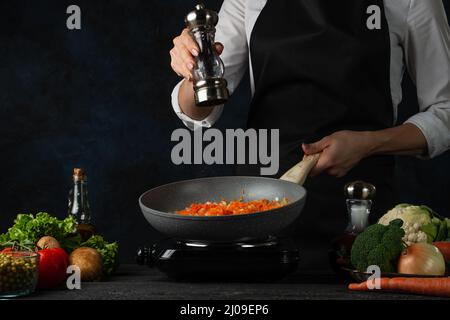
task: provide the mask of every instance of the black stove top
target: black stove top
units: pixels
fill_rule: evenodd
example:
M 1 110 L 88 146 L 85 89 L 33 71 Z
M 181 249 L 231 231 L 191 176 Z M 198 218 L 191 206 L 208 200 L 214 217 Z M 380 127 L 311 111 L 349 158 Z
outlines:
M 253 240 L 229 243 L 214 243 L 198 241 L 167 239 L 148 247 L 140 248 L 138 252 L 138 263 L 157 268 L 173 279 L 180 280 L 200 280 L 205 281 L 209 280 L 246 281 L 270 281 L 279 279 L 296 270 L 299 262 L 299 251 L 292 240 L 270 237 L 262 240 Z

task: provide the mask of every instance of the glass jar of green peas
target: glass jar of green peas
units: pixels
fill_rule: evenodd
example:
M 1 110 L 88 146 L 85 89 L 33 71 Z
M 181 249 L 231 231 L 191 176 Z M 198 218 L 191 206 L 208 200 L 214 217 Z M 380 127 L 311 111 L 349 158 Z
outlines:
M 37 284 L 39 263 L 39 254 L 34 252 L 24 251 L 6 251 L 0 252 L 0 298 L 12 298 L 27 295 L 34 292 Z

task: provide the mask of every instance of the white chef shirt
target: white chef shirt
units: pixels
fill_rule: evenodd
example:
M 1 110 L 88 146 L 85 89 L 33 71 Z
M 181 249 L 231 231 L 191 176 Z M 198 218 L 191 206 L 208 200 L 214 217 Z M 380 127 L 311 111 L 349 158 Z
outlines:
M 405 122 L 413 124 L 421 130 L 427 140 L 429 156 L 435 157 L 450 149 L 450 31 L 444 8 L 441 0 L 385 0 L 385 12 L 390 31 L 391 53 L 391 66 L 390 83 L 394 109 L 394 119 L 397 119 L 398 106 L 402 100 L 402 89 L 401 85 L 405 69 L 409 74 L 416 85 L 420 111 Z M 224 43 L 224 50 L 221 57 L 227 70 L 225 75 L 230 93 L 234 91 L 240 82 L 248 66 L 250 70 L 250 77 L 252 94 L 255 92 L 249 45 L 252 31 L 258 17 L 268 0 L 224 0 L 219 16 L 220 20 L 217 26 L 216 41 Z M 211 127 L 222 114 L 223 106 L 217 106 L 207 118 L 199 121 L 190 118 L 181 111 L 178 101 L 178 93 L 181 82 L 172 91 L 172 104 L 175 112 L 188 128 L 192 129 L 196 126 L 205 127 Z

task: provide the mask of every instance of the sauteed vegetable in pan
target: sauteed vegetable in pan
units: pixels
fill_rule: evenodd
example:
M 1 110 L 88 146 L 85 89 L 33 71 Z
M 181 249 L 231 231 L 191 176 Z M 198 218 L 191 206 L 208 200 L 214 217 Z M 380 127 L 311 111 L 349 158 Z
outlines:
M 273 200 L 271 201 L 267 199 L 254 200 L 246 202 L 242 199 L 228 202 L 224 200 L 217 202 L 195 203 L 191 204 L 190 206 L 183 210 L 176 211 L 176 213 L 181 215 L 202 216 L 220 216 L 237 215 L 246 214 L 271 210 L 283 207 L 284 205 L 288 204 L 288 199 L 284 198 L 281 200 Z

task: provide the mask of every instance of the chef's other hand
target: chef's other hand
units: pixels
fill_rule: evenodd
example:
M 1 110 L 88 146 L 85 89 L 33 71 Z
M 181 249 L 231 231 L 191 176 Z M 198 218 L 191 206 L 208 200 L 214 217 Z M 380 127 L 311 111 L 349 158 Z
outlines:
M 318 162 L 309 175 L 314 176 L 326 171 L 330 175 L 340 178 L 344 176 L 368 154 L 368 144 L 369 138 L 366 132 L 348 131 L 340 131 L 325 137 L 319 141 L 311 144 L 303 144 L 302 149 L 306 155 L 322 152 Z
M 171 62 L 171 66 L 175 73 L 180 76 L 183 77 L 189 81 L 193 79 L 192 72 L 196 64 L 195 59 L 199 54 L 199 48 L 196 41 L 192 37 L 189 32 L 187 28 L 185 28 L 180 35 L 174 38 L 173 41 L 174 47 L 170 50 Z M 215 46 L 216 52 L 220 55 L 223 51 L 223 45 L 220 43 L 216 43 Z

